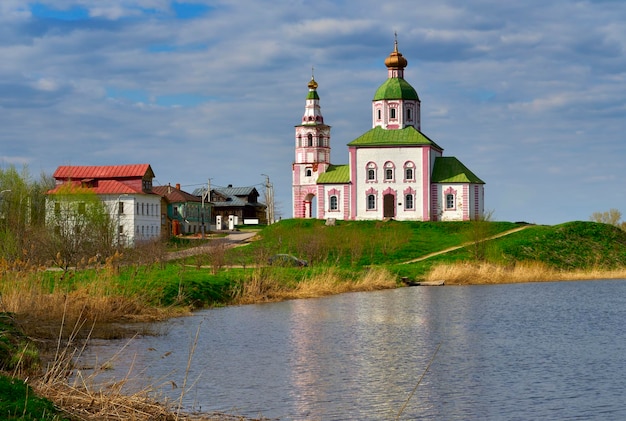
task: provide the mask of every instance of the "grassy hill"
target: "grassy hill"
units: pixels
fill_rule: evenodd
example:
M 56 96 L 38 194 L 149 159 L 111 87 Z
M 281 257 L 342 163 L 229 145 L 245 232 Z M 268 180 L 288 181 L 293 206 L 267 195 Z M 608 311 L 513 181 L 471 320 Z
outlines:
M 358 270 L 365 267 L 382 266 L 399 277 L 419 278 L 425 276 L 434 265 L 464 262 L 487 263 L 502 266 L 537 263 L 556 271 L 613 270 L 626 267 L 626 232 L 614 226 L 600 223 L 575 221 L 553 226 L 527 225 L 504 222 L 422 222 L 338 221 L 336 226 L 325 226 L 323 221 L 313 220 L 286 220 L 266 228 L 258 234 L 260 239 L 247 248 L 231 250 L 230 258 L 251 263 L 260 257 L 274 253 L 289 253 L 308 260 L 312 266 L 334 266 Z M 460 248 L 419 261 L 408 263 L 421 257 L 456 247 Z M 490 238 L 521 227 L 525 229 L 494 239 Z

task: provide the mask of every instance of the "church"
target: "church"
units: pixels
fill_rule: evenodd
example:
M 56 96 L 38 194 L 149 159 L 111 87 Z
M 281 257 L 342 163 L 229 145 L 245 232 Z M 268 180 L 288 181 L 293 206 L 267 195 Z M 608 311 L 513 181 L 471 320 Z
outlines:
M 416 91 L 403 77 L 408 62 L 399 51 L 396 38 L 394 49 L 384 62 L 388 70 L 387 80 L 376 90 L 372 102 L 372 128 L 348 143 L 348 164 L 336 165 L 330 163 L 330 126 L 324 123 L 317 91 L 318 84 L 313 77 L 309 81 L 304 113 L 301 123 L 295 127 L 295 160 L 292 166 L 293 194 L 293 217 L 298 218 L 310 218 L 348 220 L 455 221 L 480 219 L 484 212 L 484 182 L 456 158 L 443 156 L 443 148 L 421 132 L 420 100 Z

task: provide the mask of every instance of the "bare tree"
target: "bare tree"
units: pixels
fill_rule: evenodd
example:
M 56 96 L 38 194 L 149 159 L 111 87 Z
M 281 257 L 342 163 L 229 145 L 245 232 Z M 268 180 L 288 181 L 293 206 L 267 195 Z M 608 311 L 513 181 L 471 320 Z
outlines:
M 595 212 L 591 215 L 590 220 L 596 222 L 608 224 L 623 228 L 624 224 L 620 222 L 622 215 L 620 211 L 612 207 L 608 212 Z
M 114 237 L 114 224 L 105 206 L 93 191 L 68 184 L 48 199 L 46 221 L 49 228 L 48 249 L 49 254 L 55 252 L 53 259 L 54 263 L 65 270 L 70 266 L 74 266 L 83 258 L 89 259 L 96 256 L 107 257 L 113 253 Z

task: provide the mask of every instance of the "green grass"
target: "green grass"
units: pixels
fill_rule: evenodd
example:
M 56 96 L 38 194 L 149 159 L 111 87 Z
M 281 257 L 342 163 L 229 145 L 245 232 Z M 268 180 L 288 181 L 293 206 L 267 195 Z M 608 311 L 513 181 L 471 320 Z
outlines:
M 495 241 L 495 244 L 500 252 L 501 263 L 511 263 L 517 261 L 540 261 L 553 268 L 564 270 L 571 270 L 583 268 L 612 269 L 626 266 L 626 233 L 615 226 L 593 222 L 574 221 L 550 227 L 544 226 L 535 226 Z
M 258 266 L 264 266 L 270 256 L 279 253 L 291 254 L 310 261 L 310 268 L 264 268 L 262 275 L 286 283 L 298 282 L 322 269 L 332 267 L 350 277 L 357 276 L 372 266 L 383 266 L 397 276 L 419 279 L 435 264 L 476 260 L 476 251 L 471 247 L 466 247 L 411 264 L 405 262 L 428 254 L 464 244 L 476 238 L 476 222 L 423 222 L 337 221 L 337 226 L 325 226 L 321 220 L 289 219 L 259 230 L 259 239 L 247 246 L 226 250 L 224 264 L 240 266 L 215 271 L 204 266 L 210 263 L 209 255 L 190 257 L 180 261 L 163 264 L 122 266 L 117 274 L 109 275 L 111 293 L 143 297 L 146 302 L 156 306 L 189 305 L 194 308 L 228 304 L 239 285 L 253 276 Z M 610 269 L 626 266 L 626 233 L 613 226 L 591 222 L 570 222 L 555 226 L 529 226 L 523 230 L 485 243 L 484 260 L 498 264 L 509 265 L 519 261 L 539 261 L 554 269 L 569 270 L 592 268 Z M 50 289 L 61 288 L 71 289 L 75 285 L 87 282 L 102 282 L 103 271 L 87 270 L 66 275 L 55 273 L 47 274 Z M 484 238 L 519 227 L 519 224 L 507 222 L 486 222 L 480 229 L 480 236 Z
M 36 396 L 32 389 L 20 379 L 15 378 L 0 374 L 0 419 L 5 420 L 26 420 L 57 421 L 66 420 L 49 400 Z
M 262 240 L 245 247 L 230 250 L 228 256 L 230 260 L 252 264 L 259 260 L 259 256 L 269 256 L 279 253 L 293 254 L 314 264 L 330 264 L 341 266 L 361 267 L 369 265 L 392 264 L 402 262 L 469 241 L 472 235 L 473 222 L 425 222 L 337 221 L 336 226 L 325 226 L 324 221 L 309 219 L 292 219 L 281 221 L 264 229 L 260 234 Z M 515 228 L 516 224 L 508 222 L 492 222 L 487 225 L 487 235 L 492 235 Z

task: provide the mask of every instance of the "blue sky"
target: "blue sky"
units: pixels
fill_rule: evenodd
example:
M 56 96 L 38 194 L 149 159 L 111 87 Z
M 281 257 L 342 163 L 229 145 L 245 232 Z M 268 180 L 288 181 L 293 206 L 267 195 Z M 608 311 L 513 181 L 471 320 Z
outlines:
M 308 82 L 314 67 L 325 122 L 331 125 L 331 160 L 337 164 L 347 163 L 347 143 L 371 128 L 371 98 L 387 76 L 384 60 L 393 48 L 394 32 L 398 33 L 399 49 L 408 61 L 405 77 L 416 89 L 422 102 L 422 131 L 444 148 L 444 156 L 455 156 L 486 182 L 486 209 L 492 211 L 494 219 L 549 224 L 588 219 L 593 212 L 617 208 L 626 214 L 626 54 L 626 2 L 569 0 L 510 2 L 486 0 L 356 0 L 307 2 L 290 0 L 254 1 L 84 0 L 2 1 L 0 8 L 0 165 L 27 165 L 31 174 L 52 173 L 58 165 L 103 165 L 150 162 L 155 172 L 157 184 L 179 183 L 189 192 L 210 178 L 213 185 L 260 185 L 269 174 L 282 217 L 291 217 L 291 165 L 293 161 L 294 129 L 303 114 Z

